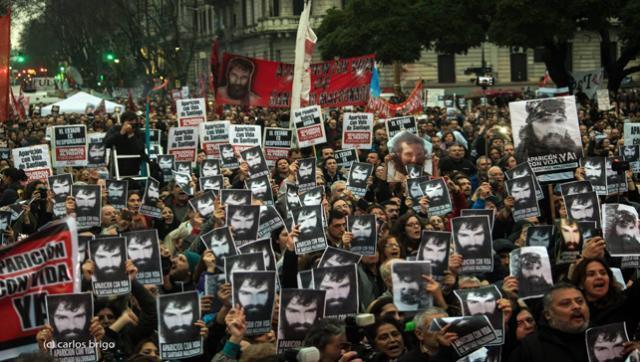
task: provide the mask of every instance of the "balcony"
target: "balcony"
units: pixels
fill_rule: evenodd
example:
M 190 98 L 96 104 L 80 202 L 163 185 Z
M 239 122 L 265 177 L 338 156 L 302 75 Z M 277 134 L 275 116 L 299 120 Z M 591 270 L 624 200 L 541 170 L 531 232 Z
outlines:
M 231 38 L 243 38 L 270 33 L 294 33 L 297 31 L 299 20 L 299 16 L 281 16 L 279 17 L 267 17 L 258 19 L 255 24 L 251 24 L 242 28 L 228 29 L 228 33 Z M 312 28 L 317 28 L 320 24 L 322 20 L 322 17 L 312 17 L 310 21 Z

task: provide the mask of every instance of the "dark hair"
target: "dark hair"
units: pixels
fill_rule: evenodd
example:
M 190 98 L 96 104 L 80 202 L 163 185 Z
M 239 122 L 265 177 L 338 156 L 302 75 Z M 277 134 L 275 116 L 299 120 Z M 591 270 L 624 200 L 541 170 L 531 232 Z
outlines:
M 390 316 L 385 316 L 381 318 L 377 318 L 374 324 L 370 325 L 371 326 L 366 327 L 365 332 L 371 344 L 375 347 L 375 340 L 379 329 L 384 325 L 391 325 L 399 331 L 404 341 L 403 329 L 399 322 L 392 316 L 388 315 Z
M 334 209 L 332 208 L 329 213 L 329 216 L 327 221 L 327 225 L 331 225 L 332 221 L 336 219 L 342 219 L 346 217 L 346 214 L 340 211 L 341 210 Z
M 606 295 L 600 300 L 596 301 L 596 304 L 603 306 L 607 306 L 612 305 L 618 301 L 619 301 L 623 294 L 618 286 L 611 270 L 606 261 L 600 258 L 594 258 L 590 257 L 582 259 L 582 261 L 575 266 L 573 273 L 571 276 L 571 283 L 579 288 L 584 294 L 584 282 L 586 279 L 587 267 L 594 262 L 600 263 L 604 268 L 609 278 L 609 287 Z
M 314 323 L 312 327 L 308 331 L 304 341 L 304 346 L 310 347 L 312 346 L 317 348 L 321 351 L 328 345 L 333 337 L 345 334 L 346 332 L 346 327 L 343 321 L 341 321 L 336 319 L 326 318 L 325 319 L 321 319 Z

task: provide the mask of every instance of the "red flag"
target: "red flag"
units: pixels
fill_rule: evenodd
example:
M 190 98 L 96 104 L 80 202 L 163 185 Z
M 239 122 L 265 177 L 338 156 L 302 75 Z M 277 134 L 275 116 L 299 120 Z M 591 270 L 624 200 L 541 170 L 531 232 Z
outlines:
M 10 100 L 9 107 L 10 105 L 9 113 L 9 117 L 12 119 L 20 118 L 18 119 L 22 120 L 22 117 L 17 106 L 17 102 L 13 93 L 13 91 L 11 87 L 9 89 L 10 96 Z
M 0 121 L 8 121 L 9 105 L 9 91 L 10 87 L 9 78 L 10 39 L 11 12 L 9 7 L 5 16 L 0 16 Z
M 129 88 L 128 93 L 127 110 L 129 111 L 136 112 L 137 110 L 137 108 L 132 95 L 131 88 L 130 90 Z
M 218 37 L 213 41 L 212 45 L 210 63 L 211 71 L 210 82 L 209 86 L 212 93 L 216 96 L 216 91 L 219 68 L 219 61 L 218 57 L 219 47 L 220 43 Z

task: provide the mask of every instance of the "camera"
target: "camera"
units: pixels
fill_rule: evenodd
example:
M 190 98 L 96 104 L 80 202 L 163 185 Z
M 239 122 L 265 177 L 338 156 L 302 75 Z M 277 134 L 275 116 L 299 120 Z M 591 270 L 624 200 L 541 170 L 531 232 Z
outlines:
M 629 162 L 624 160 L 623 157 L 617 156 L 611 159 L 611 167 L 613 171 L 620 175 L 624 174 L 626 170 L 628 170 L 630 166 Z

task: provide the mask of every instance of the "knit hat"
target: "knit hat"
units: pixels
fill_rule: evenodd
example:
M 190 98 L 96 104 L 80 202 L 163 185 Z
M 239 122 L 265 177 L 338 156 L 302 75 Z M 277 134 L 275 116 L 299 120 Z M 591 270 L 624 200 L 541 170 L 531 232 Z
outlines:
M 200 255 L 194 252 L 190 251 L 184 251 L 183 253 L 187 259 L 189 265 L 189 269 L 192 274 L 194 273 L 196 267 L 200 260 Z

